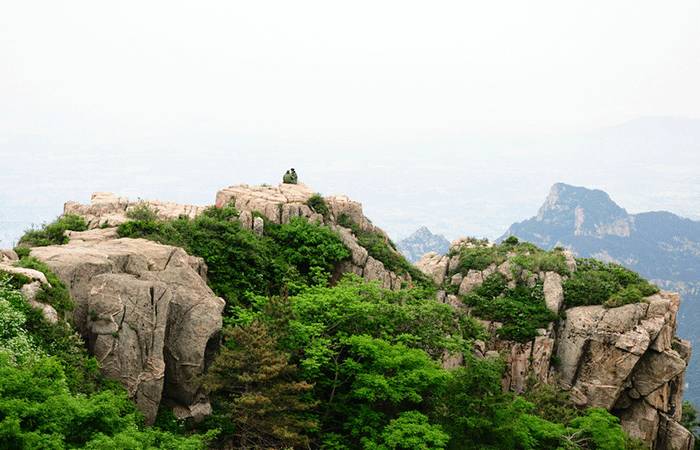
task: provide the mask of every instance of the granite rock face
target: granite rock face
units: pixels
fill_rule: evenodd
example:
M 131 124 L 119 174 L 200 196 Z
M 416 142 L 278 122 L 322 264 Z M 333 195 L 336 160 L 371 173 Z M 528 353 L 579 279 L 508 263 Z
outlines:
M 127 212 L 140 206 L 146 206 L 153 211 L 162 219 L 170 219 L 184 216 L 192 218 L 201 213 L 206 207 L 153 200 L 140 200 L 134 201 L 105 192 L 92 193 L 90 205 L 85 205 L 71 201 L 64 203 L 64 214 L 74 214 L 83 217 L 86 221 L 89 229 L 107 226 L 116 226 L 128 220 Z
M 500 339 L 497 332 L 503 324 L 476 318 L 485 328 L 489 339 L 475 343 L 474 353 L 481 358 L 500 354 L 507 364 L 502 383 L 505 390 L 524 392 L 532 382 L 554 384 L 569 392 L 572 400 L 581 407 L 604 407 L 620 417 L 623 428 L 633 437 L 642 439 L 654 450 L 691 450 L 695 441 L 691 433 L 680 425 L 685 372 L 691 353 L 690 343 L 676 337 L 676 318 L 680 304 L 679 294 L 663 292 L 647 298 L 642 302 L 609 309 L 601 305 L 565 308 L 563 286 L 566 277 L 553 272 L 527 273 L 514 273 L 508 260 L 498 266 L 492 265 L 482 270 L 470 270 L 465 273 L 457 272 L 458 258 L 433 253 L 425 255 L 415 266 L 441 286 L 450 286 L 461 296 L 480 286 L 489 275 L 499 272 L 510 282 L 542 283 L 545 303 L 552 312 L 563 314 L 559 320 L 540 330 L 534 339 L 523 343 Z M 438 300 L 470 313 L 470 308 L 462 303 L 457 295 L 449 295 L 440 290 Z M 571 252 L 564 252 L 567 267 L 570 272 L 576 271 L 576 263 Z M 467 239 L 453 242 L 450 254 L 455 255 L 462 246 L 472 245 Z M 452 355 L 443 361 L 444 367 L 453 367 L 459 359 Z
M 46 263 L 69 288 L 76 305 L 73 314 L 73 323 L 88 345 L 90 351 L 100 362 L 104 375 L 122 382 L 150 424 L 154 419 L 160 403 L 165 399 L 185 410 L 207 409 L 208 402 L 197 379 L 211 360 L 219 344 L 224 301 L 212 292 L 205 282 L 206 268 L 202 260 L 188 255 L 181 249 L 141 239 L 115 239 L 114 229 L 97 229 L 84 232 L 72 232 L 67 245 L 32 248 L 31 255 Z

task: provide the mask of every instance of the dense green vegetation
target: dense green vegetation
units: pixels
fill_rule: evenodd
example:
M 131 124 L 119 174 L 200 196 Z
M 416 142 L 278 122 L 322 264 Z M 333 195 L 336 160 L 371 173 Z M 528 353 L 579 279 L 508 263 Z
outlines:
M 536 337 L 538 328 L 546 328 L 550 322 L 557 319 L 556 315 L 547 308 L 544 299 L 543 285 L 540 281 L 532 287 L 520 282 L 513 288 L 508 287 L 505 276 L 499 273 L 495 273 L 487 278 L 482 285 L 467 294 L 463 298 L 464 303 L 473 307 L 473 314 L 486 319 L 500 322 L 504 324 L 497 332 L 500 338 L 524 342 Z
M 614 263 L 606 263 L 593 259 L 577 259 L 577 270 L 564 284 L 565 303 L 568 307 L 584 305 L 602 304 L 608 307 L 614 307 L 641 301 L 645 297 L 658 293 L 659 289 L 645 280 L 638 274 Z
M 82 217 L 75 215 L 70 214 L 59 217 L 56 221 L 49 224 L 45 224 L 39 229 L 28 230 L 20 240 L 17 247 L 33 247 L 53 245 L 59 245 L 67 243 L 68 239 L 65 235 L 65 231 L 69 230 L 76 231 L 85 231 L 88 227 L 85 221 Z
M 550 322 L 558 318 L 546 307 L 542 282 L 529 280 L 532 276 L 541 272 L 553 271 L 563 275 L 569 274 L 564 255 L 560 250 L 546 252 L 528 243 L 519 242 L 517 238 L 511 237 L 499 245 L 491 245 L 484 241 L 473 240 L 458 251 L 459 263 L 456 269 L 451 269 L 450 276 L 458 272 L 466 276 L 471 271 L 492 270 L 507 261 L 509 273 L 513 281 L 509 286 L 508 280 L 502 272 L 491 273 L 479 287 L 462 296 L 462 301 L 472 308 L 472 313 L 481 318 L 504 323 L 497 331 L 500 338 L 524 342 L 536 337 L 538 328 L 546 328 Z M 449 284 L 449 278 L 445 287 L 448 292 L 456 293 L 457 286 Z
M 564 275 L 569 273 L 564 256 L 560 250 L 545 251 L 531 244 L 518 242 L 517 238 L 509 239 L 498 245 L 489 246 L 486 242 L 474 240 L 474 245 L 462 247 L 459 252 L 459 265 L 457 271 L 466 275 L 470 269 L 481 271 L 492 265 L 499 265 L 508 260 L 514 275 L 519 275 L 523 272 L 532 273 L 551 271 Z
M 158 221 L 146 211 L 139 211 L 136 219 L 119 225 L 118 232 L 121 237 L 142 237 L 166 244 L 179 246 L 192 254 L 203 257 L 208 266 L 208 275 L 211 287 L 219 295 L 225 298 L 230 305 L 247 304 L 250 294 L 275 295 L 287 290 L 291 293 L 298 292 L 304 285 L 326 284 L 330 278 L 337 263 L 349 257 L 350 253 L 342 244 L 339 237 L 327 227 L 312 223 L 303 218 L 296 218 L 286 225 L 276 225 L 267 221 L 265 236 L 258 236 L 242 227 L 236 219 L 239 213 L 232 206 L 221 208 L 210 208 L 193 220 L 186 217 L 164 221 Z
M 231 339 L 214 364 L 207 378 L 217 410 L 204 427 L 220 430 L 217 445 L 231 444 L 236 447 L 255 442 L 274 448 L 317 446 L 334 449 L 358 448 L 375 449 L 591 448 L 612 449 L 625 448 L 625 437 L 616 418 L 603 410 L 578 410 L 567 403 L 570 413 L 566 421 L 541 417 L 537 409 L 547 409 L 545 396 L 536 405 L 501 389 L 503 365 L 499 359 L 477 359 L 468 355 L 465 367 L 450 371 L 441 368 L 438 362 L 444 352 L 468 351 L 470 340 L 483 336 L 480 327 L 470 318 L 444 304 L 426 300 L 424 290 L 387 291 L 349 274 L 334 287 L 317 286 L 291 297 L 256 298 L 252 308 L 240 309 L 227 333 Z M 278 399 L 274 408 L 265 407 L 273 396 Z
M 523 342 L 535 337 L 538 328 L 546 328 L 547 324 L 557 318 L 545 305 L 542 281 L 533 276 L 542 272 L 555 272 L 566 277 L 564 284 L 564 298 L 566 307 L 596 304 L 612 307 L 642 301 L 643 298 L 658 292 L 658 288 L 635 273 L 619 265 L 590 259 L 577 259 L 577 271 L 570 273 L 562 249 L 556 248 L 551 251 L 544 251 L 531 244 L 521 242 L 512 235 L 498 246 L 475 240 L 459 250 L 459 266 L 448 275 L 458 272 L 466 275 L 472 270 L 481 271 L 507 263 L 515 286 L 508 287 L 507 277 L 498 272 L 490 275 L 481 286 L 463 296 L 462 301 L 473 308 L 473 313 L 480 318 L 501 322 L 505 325 L 497 331 L 500 337 Z M 448 280 L 445 289 L 455 294 L 457 286 L 450 285 Z
M 212 402 L 213 414 L 200 423 L 181 422 L 163 407 L 154 427 L 146 427 L 122 388 L 101 378 L 96 360 L 88 356 L 80 339 L 64 321 L 51 326 L 16 291 L 21 280 L 0 278 L 0 448 L 202 448 L 207 445 L 218 448 L 437 449 L 635 449 L 638 444 L 627 440 L 618 419 L 603 409 L 576 409 L 564 394 L 546 386 L 532 386 L 525 397 L 502 391 L 503 361 L 498 358 L 475 358 L 470 348 L 474 340 L 486 338 L 483 327 L 462 310 L 435 301 L 435 285 L 394 250 L 392 242 L 381 233 L 363 230 L 346 216 L 339 217 L 340 224 L 350 229 L 372 257 L 399 274 L 409 273 L 416 283 L 398 291 L 386 290 L 350 274 L 335 278 L 337 265 L 351 255 L 331 228 L 299 218 L 281 226 L 266 220 L 263 237 L 241 227 L 235 207 L 210 208 L 196 218 L 161 219 L 144 204 L 129 210 L 129 221 L 118 227 L 119 236 L 144 238 L 181 247 L 207 261 L 210 287 L 227 300 L 222 347 L 202 380 Z M 465 274 L 509 260 L 514 282 L 497 272 L 488 276 L 483 284 L 463 297 L 474 315 L 503 323 L 500 337 L 524 342 L 557 317 L 545 307 L 542 284 L 530 276 L 546 270 L 570 276 L 561 251 L 546 252 L 511 238 L 500 246 L 489 246 L 482 242 L 460 251 L 459 271 Z M 586 276 L 604 280 L 605 300 L 651 290 L 641 280 L 614 267 L 580 263 Z M 67 289 L 44 264 L 25 256 L 19 264 L 45 272 L 53 286 L 42 299 L 67 312 L 72 306 Z M 443 357 L 463 353 L 464 365 L 449 371 L 441 366 Z M 320 196 L 308 202 L 313 210 L 327 217 L 328 207 Z M 581 296 L 581 281 L 573 274 L 567 295 Z

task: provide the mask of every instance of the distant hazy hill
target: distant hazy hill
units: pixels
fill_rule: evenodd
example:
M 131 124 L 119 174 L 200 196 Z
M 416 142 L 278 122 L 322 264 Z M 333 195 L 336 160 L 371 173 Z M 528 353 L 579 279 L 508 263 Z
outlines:
M 434 234 L 425 226 L 420 228 L 409 236 L 397 243 L 398 250 L 411 262 L 416 262 L 425 254 L 432 251 L 442 254 L 446 253 L 449 248 L 449 242 L 444 236 Z
M 513 224 L 499 240 L 511 235 L 536 244 L 544 248 L 559 246 L 570 248 L 579 256 L 617 262 L 640 273 L 666 289 L 682 292 L 683 299 L 679 320 L 679 334 L 692 341 L 696 351 L 700 346 L 700 329 L 695 325 L 700 317 L 700 223 L 663 211 L 630 214 L 623 208 L 619 206 L 603 191 L 557 183 L 552 187 L 548 196 L 536 215 L 528 220 Z M 689 389 L 686 396 L 697 403 L 700 403 L 700 368 L 695 356 L 688 373 Z

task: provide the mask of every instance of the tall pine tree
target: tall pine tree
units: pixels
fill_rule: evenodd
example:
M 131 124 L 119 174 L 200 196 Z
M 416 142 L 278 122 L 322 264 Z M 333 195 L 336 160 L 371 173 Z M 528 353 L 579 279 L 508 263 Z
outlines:
M 233 436 L 223 437 L 236 448 L 252 449 L 271 448 L 309 448 L 309 438 L 305 433 L 316 428 L 317 422 L 309 412 L 315 405 L 305 396 L 312 388 L 311 384 L 296 379 L 297 368 L 288 362 L 288 355 L 278 350 L 276 341 L 262 322 L 255 321 L 244 327 L 227 328 L 224 332 L 226 343 L 204 377 L 204 387 L 210 391 L 215 402 L 220 404 L 235 428 Z

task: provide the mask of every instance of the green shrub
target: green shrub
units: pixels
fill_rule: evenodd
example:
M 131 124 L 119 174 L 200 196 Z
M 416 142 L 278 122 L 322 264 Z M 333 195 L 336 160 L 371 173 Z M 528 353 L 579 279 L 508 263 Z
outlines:
M 306 203 L 315 213 L 321 214 L 324 218 L 328 218 L 330 214 L 330 211 L 324 199 L 320 194 L 316 193 L 309 198 Z
M 143 429 L 141 416 L 127 396 L 125 390 L 116 388 L 88 395 L 74 395 L 67 387 L 68 380 L 60 364 L 52 357 L 40 357 L 17 366 L 11 364 L 4 355 L 0 354 L 0 407 L 0 448 L 49 448 L 53 449 L 74 448 L 102 449 L 109 448 L 133 448 L 204 449 L 203 439 L 199 437 L 184 438 L 154 429 Z
M 501 338 L 521 342 L 526 342 L 537 336 L 537 329 L 547 327 L 549 323 L 557 319 L 556 315 L 548 309 L 544 301 L 543 285 L 539 282 L 533 288 L 520 284 L 513 288 L 508 288 L 505 277 L 499 272 L 488 277 L 483 284 L 463 297 L 462 301 L 473 308 L 471 313 L 484 319 L 501 322 L 503 326 L 496 331 Z
M 40 229 L 34 229 L 26 231 L 24 235 L 19 239 L 18 247 L 34 247 L 66 244 L 68 241 L 68 237 L 64 235 L 66 230 L 79 231 L 85 231 L 87 228 L 87 224 L 83 218 L 72 214 L 68 214 L 60 217 L 52 223 L 43 225 Z
M 118 226 L 117 231 L 120 237 L 146 238 L 155 237 L 163 234 L 162 224 L 154 220 L 140 221 L 135 220 L 129 221 L 123 223 Z
M 31 249 L 28 247 L 15 247 L 14 250 L 20 259 L 26 257 L 30 256 Z
M 351 230 L 357 239 L 359 244 L 367 250 L 369 255 L 383 264 L 385 268 L 399 275 L 408 274 L 416 285 L 429 288 L 434 287 L 434 282 L 408 261 L 397 251 L 394 243 L 381 233 L 372 231 L 364 230 L 347 215 L 343 212 L 338 219 L 338 224 Z
M 478 246 L 476 247 L 465 247 L 460 250 L 460 255 L 458 268 L 459 272 L 465 274 L 470 270 L 476 270 L 481 271 L 493 264 L 499 265 L 505 261 L 506 257 L 505 253 L 501 247 L 497 246 L 490 247 L 486 246 Z
M 600 304 L 610 307 L 621 306 L 625 304 L 640 302 L 643 298 L 659 292 L 659 288 L 651 284 L 636 273 L 614 263 L 606 263 L 592 259 L 577 259 L 577 269 L 564 284 L 564 299 L 567 307 Z
M 158 218 L 157 214 L 157 210 L 152 209 L 148 204 L 144 202 L 140 202 L 135 206 L 131 208 L 126 211 L 126 217 L 134 221 L 142 221 L 147 222 L 156 221 Z
M 515 255 L 511 260 L 512 264 L 529 271 L 533 273 L 546 272 L 554 272 L 567 276 L 569 272 L 564 255 L 560 252 L 556 251 L 548 252 L 542 251 L 538 249 L 537 251 Z
M 288 224 L 280 225 L 272 225 L 266 228 L 266 232 L 278 248 L 278 254 L 288 263 L 294 266 L 305 279 L 306 284 L 313 285 L 327 285 L 329 279 L 337 264 L 350 257 L 350 251 L 345 247 L 337 234 L 329 228 L 311 223 L 305 218 L 298 217 L 291 220 Z
M 512 235 L 511 235 L 503 241 L 504 244 L 509 245 L 516 245 L 519 243 L 519 239 L 516 236 Z

